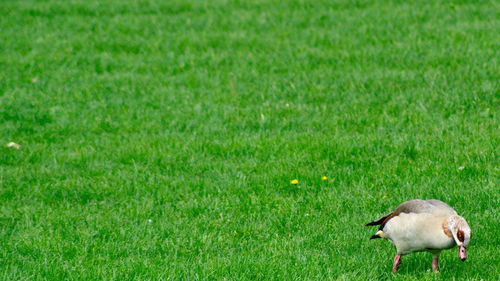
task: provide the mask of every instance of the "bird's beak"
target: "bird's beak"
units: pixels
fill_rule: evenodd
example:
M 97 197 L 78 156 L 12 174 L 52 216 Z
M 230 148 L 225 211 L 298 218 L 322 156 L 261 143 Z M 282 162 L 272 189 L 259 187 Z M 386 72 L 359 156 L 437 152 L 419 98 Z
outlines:
M 466 249 L 464 245 L 460 245 L 459 248 L 459 258 L 463 261 L 465 261 L 467 258 Z

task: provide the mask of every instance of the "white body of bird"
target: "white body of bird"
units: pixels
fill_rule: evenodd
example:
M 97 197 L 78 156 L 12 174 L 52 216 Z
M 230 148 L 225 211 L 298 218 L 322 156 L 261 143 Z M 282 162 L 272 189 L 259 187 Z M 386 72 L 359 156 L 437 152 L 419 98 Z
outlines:
M 395 217 L 388 221 L 383 230 L 385 237 L 395 244 L 398 254 L 404 255 L 413 252 L 426 250 L 432 252 L 439 250 L 452 248 L 455 244 L 453 238 L 446 235 L 442 227 L 443 223 L 447 218 L 441 217 L 437 217 L 431 214 L 419 214 L 411 213 L 409 214 L 403 213 L 396 217 Z

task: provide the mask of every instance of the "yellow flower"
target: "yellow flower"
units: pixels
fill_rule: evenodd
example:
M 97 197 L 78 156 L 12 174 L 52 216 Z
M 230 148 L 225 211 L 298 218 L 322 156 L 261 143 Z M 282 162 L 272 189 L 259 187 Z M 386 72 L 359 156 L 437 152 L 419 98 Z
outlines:
M 292 179 L 290 183 L 294 185 L 298 184 L 299 183 L 298 179 L 294 179 L 293 181 Z
M 328 180 L 328 177 L 324 176 L 320 179 L 322 179 L 324 181 Z

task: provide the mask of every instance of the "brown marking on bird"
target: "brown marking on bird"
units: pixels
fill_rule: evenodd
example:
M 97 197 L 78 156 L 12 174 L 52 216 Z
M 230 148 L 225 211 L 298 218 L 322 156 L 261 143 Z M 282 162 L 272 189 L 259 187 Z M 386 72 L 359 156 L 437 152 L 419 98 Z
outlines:
M 463 243 L 465 239 L 464 233 L 463 231 L 459 229 L 457 232 L 457 237 L 459 241 Z
M 444 221 L 441 226 L 442 226 L 442 227 L 444 234 L 450 238 L 453 238 L 453 236 L 451 232 L 447 229 L 447 223 L 448 222 Z

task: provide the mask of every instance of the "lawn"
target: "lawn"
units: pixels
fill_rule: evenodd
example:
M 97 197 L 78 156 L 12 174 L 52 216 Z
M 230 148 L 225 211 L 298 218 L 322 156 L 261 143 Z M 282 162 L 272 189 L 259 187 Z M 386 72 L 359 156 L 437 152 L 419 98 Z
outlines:
M 60 0 L 1 0 L 0 9 L 0 280 L 486 280 L 498 280 L 500 273 L 499 184 L 500 42 L 499 1 L 442 1 L 212 0 L 208 1 Z M 473 235 L 466 263 L 459 260 L 456 248 L 441 254 L 441 273 L 431 273 L 431 254 L 422 252 L 404 257 L 399 274 L 390 273 L 395 248 L 387 241 L 367 239 L 377 230 L 363 225 L 385 214 L 401 202 L 416 198 L 445 200 L 470 223 Z M 11 141 L 20 144 L 20 149 L 5 146 Z

